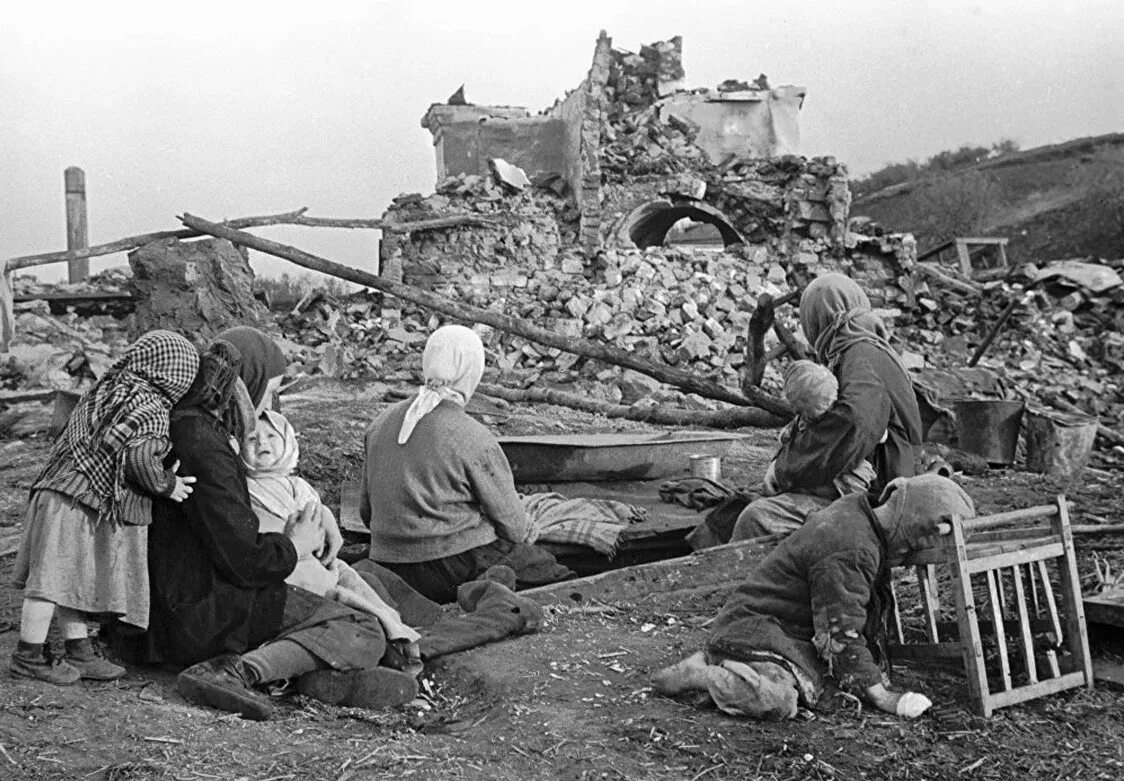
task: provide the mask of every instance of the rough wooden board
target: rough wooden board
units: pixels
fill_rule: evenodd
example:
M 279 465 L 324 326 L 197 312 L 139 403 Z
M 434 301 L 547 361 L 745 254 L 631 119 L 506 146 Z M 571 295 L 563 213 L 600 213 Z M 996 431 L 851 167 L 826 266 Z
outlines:
M 1124 690 L 1124 664 L 1103 659 L 1094 659 L 1093 663 L 1094 675 L 1094 680 L 1098 683 L 1104 683 L 1115 689 Z
M 618 569 L 587 577 L 519 592 L 543 604 L 562 602 L 579 603 L 635 599 L 653 593 L 679 591 L 709 586 L 717 588 L 736 584 L 742 580 L 749 568 L 764 558 L 776 546 L 776 539 L 765 542 L 750 540 L 732 543 L 696 552 L 683 557 Z
M 339 523 L 342 529 L 360 534 L 370 535 L 370 531 L 361 518 L 359 512 L 361 483 L 358 477 L 342 484 L 340 491 L 340 502 Z
M 1124 627 L 1124 592 L 1118 592 L 1111 594 L 1102 594 L 1083 598 L 1084 608 L 1087 621 L 1091 623 L 1107 624 L 1118 627 Z

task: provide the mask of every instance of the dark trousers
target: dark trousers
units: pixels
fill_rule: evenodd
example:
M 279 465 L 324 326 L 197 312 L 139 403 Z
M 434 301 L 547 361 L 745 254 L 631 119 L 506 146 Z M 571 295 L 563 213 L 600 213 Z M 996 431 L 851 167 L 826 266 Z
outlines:
M 491 543 L 457 554 L 433 560 L 414 563 L 377 562 L 397 575 L 418 592 L 429 599 L 442 604 L 456 602 L 458 588 L 461 584 L 475 580 L 485 573 L 489 567 L 501 564 L 511 567 L 516 572 L 517 588 L 526 588 L 561 581 L 575 574 L 566 567 L 558 564 L 553 555 L 544 549 L 525 543 L 513 543 L 501 538 Z

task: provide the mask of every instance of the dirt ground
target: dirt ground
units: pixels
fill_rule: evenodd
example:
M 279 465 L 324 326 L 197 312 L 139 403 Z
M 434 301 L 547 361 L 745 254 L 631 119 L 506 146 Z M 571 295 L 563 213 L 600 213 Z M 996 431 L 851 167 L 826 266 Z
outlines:
M 822 710 L 790 722 L 769 725 L 742 721 L 651 693 L 649 674 L 697 648 L 724 594 L 679 592 L 636 596 L 619 602 L 552 608 L 543 632 L 448 657 L 425 672 L 425 707 L 383 712 L 328 707 L 300 697 L 283 697 L 278 720 L 258 724 L 186 704 L 175 694 L 169 673 L 134 668 L 123 681 L 56 688 L 0 676 L 0 778 L 175 779 L 376 779 L 385 777 L 527 779 L 762 779 L 1124 778 L 1123 704 L 1119 692 L 1104 687 L 1068 692 L 1002 711 L 987 721 L 967 712 L 964 679 L 953 670 L 895 667 L 897 683 L 928 694 L 936 706 L 917 723 L 905 723 L 837 696 Z M 339 484 L 359 469 L 361 427 L 382 405 L 378 388 L 371 392 L 315 392 L 285 400 L 284 408 L 301 432 L 304 473 L 331 504 L 338 502 Z M 1080 485 L 1066 487 L 1014 470 L 964 480 L 983 512 L 1042 503 L 1064 487 L 1077 506 L 1074 523 L 1118 522 L 1124 473 L 1106 470 L 1089 473 Z M 48 449 L 42 440 L 0 441 L 0 540 L 19 529 L 28 487 Z M 519 406 L 508 419 L 487 420 L 498 433 L 617 430 L 617 423 L 553 407 Z M 16 641 L 21 596 L 8 585 L 14 556 L 0 561 L 0 658 L 6 659 Z M 750 432 L 753 436 L 726 461 L 727 478 L 749 482 L 758 474 L 774 433 Z M 1091 585 L 1094 550 L 1119 564 L 1124 560 L 1124 538 L 1080 537 L 1083 578 Z

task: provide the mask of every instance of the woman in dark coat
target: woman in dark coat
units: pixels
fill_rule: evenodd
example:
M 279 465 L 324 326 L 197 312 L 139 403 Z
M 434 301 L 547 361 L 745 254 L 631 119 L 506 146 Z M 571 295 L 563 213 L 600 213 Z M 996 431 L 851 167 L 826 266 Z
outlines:
M 892 691 L 884 671 L 885 657 L 881 652 L 890 600 L 890 567 L 901 565 L 910 552 L 932 546 L 940 522 L 950 516 L 975 517 L 974 502 L 960 486 L 943 476 L 929 474 L 892 481 L 882 504 L 874 507 L 867 493 L 853 493 L 810 515 L 809 520 L 752 569 L 715 618 L 705 649 L 655 674 L 655 689 L 670 696 L 692 691 L 705 691 L 719 708 L 730 714 L 772 720 L 794 717 L 799 706 L 814 707 L 829 676 L 843 689 L 864 698 L 881 710 L 913 719 L 932 704 L 922 694 Z
M 320 516 L 312 504 L 292 517 L 284 533 L 258 533 L 258 522 L 249 499 L 244 465 L 233 448 L 244 426 L 251 425 L 285 367 L 279 348 L 263 333 L 246 327 L 225 331 L 203 357 L 204 366 L 190 394 L 173 415 L 171 426 L 172 453 L 168 458 L 180 461 L 183 473 L 196 477 L 194 495 L 182 505 L 164 501 L 155 504 L 149 539 L 152 608 L 146 646 L 149 660 L 190 666 L 177 678 L 177 688 L 188 701 L 240 713 L 247 718 L 268 719 L 273 706 L 254 686 L 272 681 L 296 677 L 299 690 L 332 702 L 369 706 L 395 704 L 411 699 L 417 691 L 413 677 L 379 666 L 388 646 L 378 619 L 284 583 L 301 555 L 310 552 L 333 558 L 338 546 L 322 550 L 317 526 L 335 526 L 334 518 Z
M 878 475 L 869 489 L 879 491 L 895 478 L 915 475 L 914 446 L 921 444 L 921 419 L 911 379 L 895 349 L 888 343 L 886 327 L 871 311 L 870 300 L 854 280 L 837 272 L 816 278 L 801 295 L 800 324 L 819 361 L 833 371 L 839 383 L 838 399 L 828 412 L 797 431 L 782 445 L 763 483 L 767 496 L 750 504 L 737 519 L 732 538 L 738 540 L 777 533 L 788 534 L 800 527 L 809 513 L 829 505 L 834 498 L 832 481 L 869 459 Z

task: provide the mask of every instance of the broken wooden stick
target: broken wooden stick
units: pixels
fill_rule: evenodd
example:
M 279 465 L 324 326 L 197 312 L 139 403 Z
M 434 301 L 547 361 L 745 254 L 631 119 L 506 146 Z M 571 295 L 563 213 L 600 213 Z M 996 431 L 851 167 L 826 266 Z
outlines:
M 941 285 L 955 290 L 968 296 L 979 296 L 982 292 L 982 287 L 976 284 L 959 279 L 942 271 L 931 264 L 919 262 L 913 267 L 916 271 Z
M 744 406 L 757 406 L 780 417 L 791 418 L 792 411 L 787 402 L 755 388 L 745 395 L 691 372 L 650 361 L 633 352 L 592 340 L 566 336 L 554 330 L 539 327 L 497 311 L 463 304 L 413 286 L 383 278 L 306 252 L 295 247 L 266 239 L 185 213 L 180 219 L 189 228 L 295 263 L 300 266 L 377 290 L 463 321 L 481 323 L 547 346 L 635 370 L 660 381 L 706 397 Z
M 1003 311 L 998 318 L 977 348 L 967 363 L 967 367 L 974 367 L 982 357 L 1001 331 L 1021 301 L 1021 297 L 1015 296 Z
M 663 425 L 692 426 L 721 429 L 729 429 L 746 427 L 775 428 L 785 425 L 787 420 L 759 408 L 741 407 L 722 410 L 688 410 L 657 405 L 641 407 L 597 401 L 588 396 L 545 388 L 513 389 L 497 385 L 484 383 L 479 386 L 479 393 L 511 402 L 535 402 L 551 404 L 603 415 L 609 418 L 620 418 Z
M 323 218 L 305 216 L 306 207 L 281 214 L 240 218 L 227 221 L 221 224 L 237 229 L 283 225 L 361 229 L 379 229 L 390 232 L 404 233 L 465 225 L 479 225 L 493 222 L 483 215 L 465 214 L 450 215 L 445 217 L 403 223 L 377 219 Z M 88 248 L 17 257 L 7 260 L 3 267 L 9 271 L 58 262 L 83 259 L 130 251 L 150 242 L 165 239 L 195 238 L 203 234 L 190 228 L 136 235 Z

